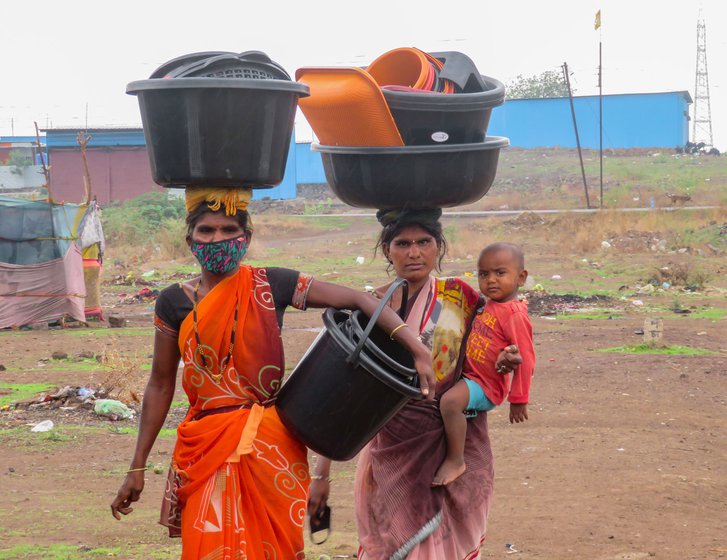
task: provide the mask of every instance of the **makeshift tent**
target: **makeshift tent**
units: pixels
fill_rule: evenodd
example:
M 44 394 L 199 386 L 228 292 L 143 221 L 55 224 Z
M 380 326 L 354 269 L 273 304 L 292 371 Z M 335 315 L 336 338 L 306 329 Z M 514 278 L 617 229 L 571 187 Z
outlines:
M 46 201 L 32 201 L 0 196 L 0 328 L 4 328 L 52 321 L 66 316 L 81 321 L 85 320 L 84 303 L 86 294 L 82 250 L 90 247 L 90 257 L 99 261 L 103 251 L 103 238 L 96 205 L 58 204 Z M 86 235 L 79 234 L 82 225 Z

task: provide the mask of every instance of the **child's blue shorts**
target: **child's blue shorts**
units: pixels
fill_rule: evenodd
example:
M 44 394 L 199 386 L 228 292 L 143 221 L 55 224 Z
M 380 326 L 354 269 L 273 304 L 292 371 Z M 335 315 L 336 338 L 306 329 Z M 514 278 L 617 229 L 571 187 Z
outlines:
M 497 406 L 488 399 L 480 385 L 476 382 L 468 378 L 464 377 L 464 380 L 467 385 L 469 392 L 469 399 L 467 407 L 467 410 L 489 411 L 495 408 Z

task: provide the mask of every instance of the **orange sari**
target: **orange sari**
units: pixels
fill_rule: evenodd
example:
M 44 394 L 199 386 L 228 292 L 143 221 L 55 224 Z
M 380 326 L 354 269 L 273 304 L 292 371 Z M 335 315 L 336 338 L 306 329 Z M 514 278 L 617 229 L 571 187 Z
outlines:
M 284 371 L 283 349 L 273 301 L 265 270 L 243 266 L 239 273 L 222 281 L 201 300 L 197 308 L 198 333 L 208 368 L 203 362 L 195 334 L 192 313 L 181 324 L 179 344 L 184 362 L 183 385 L 190 402 L 190 410 L 178 428 L 178 437 L 172 462 L 180 484 L 176 492 L 181 509 L 182 560 L 270 559 L 291 560 L 304 558 L 303 526 L 305 518 L 309 480 L 306 448 L 292 436 L 282 424 L 273 405 Z M 226 365 L 236 305 L 238 316 L 234 351 Z

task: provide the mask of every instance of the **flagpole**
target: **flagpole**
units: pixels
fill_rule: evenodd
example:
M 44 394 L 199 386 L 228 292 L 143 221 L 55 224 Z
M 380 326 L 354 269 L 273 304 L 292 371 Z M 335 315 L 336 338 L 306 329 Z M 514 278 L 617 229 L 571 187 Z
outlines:
M 598 98 L 598 163 L 600 171 L 599 180 L 601 199 L 601 209 L 603 209 L 603 63 L 601 33 L 601 10 L 598 10 Z
M 602 86 L 602 42 L 599 36 L 599 155 L 600 177 L 600 208 L 602 209 L 604 204 L 603 197 L 603 117 Z

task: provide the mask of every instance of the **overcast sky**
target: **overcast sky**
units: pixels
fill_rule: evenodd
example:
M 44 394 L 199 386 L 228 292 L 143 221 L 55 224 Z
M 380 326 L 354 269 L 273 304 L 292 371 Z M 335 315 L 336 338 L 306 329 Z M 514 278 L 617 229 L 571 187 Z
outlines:
M 569 63 L 576 95 L 597 94 L 598 39 L 603 43 L 604 94 L 687 90 L 694 97 L 696 54 L 696 28 L 700 7 L 707 27 L 707 48 L 714 144 L 727 152 L 727 0 L 461 0 L 453 2 L 425 0 L 308 1 L 272 0 L 239 1 L 127 0 L 121 2 L 56 0 L 2 2 L 0 35 L 2 78 L 0 82 L 0 135 L 32 134 L 34 119 L 41 126 L 85 127 L 88 106 L 88 126 L 139 126 L 140 120 L 136 98 L 124 94 L 127 82 L 146 78 L 162 62 L 185 53 L 209 50 L 236 51 L 263 50 L 292 74 L 301 66 L 364 66 L 389 49 L 412 45 L 427 51 L 458 50 L 472 57 L 481 72 L 507 83 L 518 75 L 531 76 Z M 299 115 L 298 139 L 310 140 L 310 130 Z M 599 7 L 602 11 L 602 30 L 594 31 L 594 16 Z

